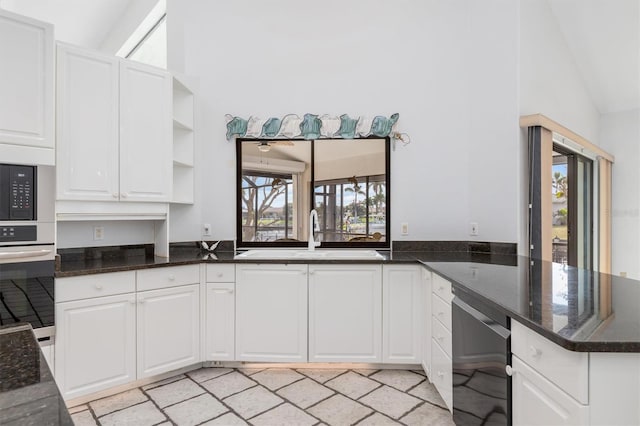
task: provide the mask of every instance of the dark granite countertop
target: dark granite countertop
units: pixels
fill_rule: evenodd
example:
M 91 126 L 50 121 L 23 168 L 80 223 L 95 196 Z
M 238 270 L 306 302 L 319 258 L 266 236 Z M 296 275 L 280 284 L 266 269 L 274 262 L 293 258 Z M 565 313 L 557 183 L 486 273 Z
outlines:
M 30 325 L 26 323 L 0 327 L 0 425 L 74 425 L 65 404 L 41 351 Z
M 575 351 L 610 352 L 640 352 L 640 288 L 640 282 L 610 275 L 512 255 L 491 252 L 422 250 L 411 246 L 409 250 L 380 251 L 385 258 L 374 260 L 260 260 L 259 263 L 411 263 L 419 263 L 451 281 L 455 292 L 464 292 L 491 306 L 567 349 Z M 172 245 L 169 259 L 143 255 L 61 262 L 55 277 L 62 277 L 155 267 L 205 263 L 256 263 L 256 259 L 236 260 L 234 250 L 217 250 L 213 255 L 202 251 L 195 245 Z

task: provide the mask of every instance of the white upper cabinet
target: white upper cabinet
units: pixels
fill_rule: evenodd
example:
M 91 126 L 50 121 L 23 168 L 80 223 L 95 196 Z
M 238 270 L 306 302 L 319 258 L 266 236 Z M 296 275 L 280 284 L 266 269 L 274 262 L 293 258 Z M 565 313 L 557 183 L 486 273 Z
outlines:
M 59 44 L 58 48 L 57 97 L 57 200 L 168 202 L 171 196 L 173 154 L 172 133 L 172 78 L 166 71 L 81 48 Z
M 3 162 L 11 162 L 50 165 L 54 164 L 54 121 L 53 42 L 53 26 L 48 24 L 5 11 L 0 10 L 0 141 Z
M 120 180 L 121 199 L 132 201 L 155 201 L 168 202 L 171 197 L 173 158 L 172 91 L 172 78 L 168 73 L 159 69 L 135 62 L 122 60 L 120 64 Z
M 114 57 L 64 45 L 58 45 L 57 56 L 57 165 L 57 199 L 72 200 L 87 200 L 116 201 L 119 197 L 119 60 Z

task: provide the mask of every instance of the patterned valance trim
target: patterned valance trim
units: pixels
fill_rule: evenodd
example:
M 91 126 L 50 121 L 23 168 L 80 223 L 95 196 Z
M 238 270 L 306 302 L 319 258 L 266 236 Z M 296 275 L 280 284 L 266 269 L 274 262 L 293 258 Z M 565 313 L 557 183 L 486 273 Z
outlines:
M 392 134 L 393 129 L 399 118 L 399 113 L 394 113 L 388 118 L 381 116 L 377 116 L 371 119 L 364 117 L 352 118 L 345 114 L 338 117 L 326 115 L 320 116 L 308 113 L 301 118 L 294 114 L 289 114 L 281 118 L 274 117 L 266 119 L 261 119 L 253 116 L 248 119 L 230 115 L 225 116 L 227 123 L 226 139 L 230 141 L 237 137 L 267 139 L 283 138 L 288 139 L 304 139 L 308 140 L 324 138 L 339 139 L 352 139 L 356 137 L 366 137 L 371 136 L 386 137 Z

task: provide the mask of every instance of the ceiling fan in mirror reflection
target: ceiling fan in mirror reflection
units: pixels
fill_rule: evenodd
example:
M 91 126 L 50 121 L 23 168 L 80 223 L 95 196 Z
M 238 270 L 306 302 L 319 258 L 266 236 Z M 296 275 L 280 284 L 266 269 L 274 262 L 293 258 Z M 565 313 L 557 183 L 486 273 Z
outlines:
M 226 137 L 229 142 L 237 137 L 263 139 L 267 138 L 300 139 L 308 140 L 321 138 L 336 139 L 351 139 L 359 137 L 367 137 L 371 136 L 382 137 L 392 136 L 401 133 L 394 132 L 394 128 L 399 118 L 399 114 L 395 113 L 388 117 L 383 116 L 350 118 L 348 114 L 343 114 L 339 116 L 319 115 L 307 113 L 301 118 L 295 114 L 288 114 L 281 118 L 275 117 L 264 119 L 252 116 L 248 119 L 230 115 L 225 115 L 227 128 Z M 265 143 L 260 151 L 267 152 L 269 144 Z

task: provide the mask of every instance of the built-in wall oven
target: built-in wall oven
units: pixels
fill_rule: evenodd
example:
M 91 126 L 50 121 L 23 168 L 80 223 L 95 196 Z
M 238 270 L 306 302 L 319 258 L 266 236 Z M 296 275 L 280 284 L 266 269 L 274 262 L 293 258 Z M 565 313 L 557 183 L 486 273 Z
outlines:
M 467 293 L 456 291 L 456 296 L 452 302 L 452 328 L 453 414 L 455 425 L 511 425 L 511 378 L 507 373 L 507 367 L 510 363 L 510 318 Z
M 55 332 L 54 313 L 54 261 L 55 255 L 54 236 L 55 232 L 54 215 L 54 171 L 53 167 L 9 164 L 0 164 L 0 326 L 21 322 L 27 322 L 31 324 L 37 337 L 41 340 L 51 339 Z

